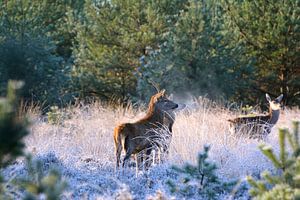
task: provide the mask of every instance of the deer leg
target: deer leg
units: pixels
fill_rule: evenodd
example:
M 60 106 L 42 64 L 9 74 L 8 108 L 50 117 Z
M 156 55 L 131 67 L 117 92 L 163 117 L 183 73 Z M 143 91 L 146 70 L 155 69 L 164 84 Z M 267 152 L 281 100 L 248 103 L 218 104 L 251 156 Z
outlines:
M 170 142 L 169 140 L 168 144 L 164 144 L 164 146 L 159 149 L 160 151 L 159 150 L 160 156 L 160 163 L 164 163 L 167 159 L 169 155 L 169 152 Z
M 136 177 L 138 177 L 139 167 L 139 161 L 138 158 L 139 160 L 138 156 L 139 158 L 138 154 L 135 154 L 136 170 Z
M 142 170 L 143 168 L 144 162 L 143 164 L 144 160 L 144 152 L 142 151 L 138 153 L 136 158 L 137 162 L 137 164 L 138 168 Z
M 126 154 L 123 160 L 123 167 L 125 167 L 125 163 L 129 158 L 130 160 L 130 157 L 133 152 L 134 151 L 130 148 L 126 150 Z
M 153 150 L 155 151 L 152 151 L 152 164 L 154 167 L 156 159 L 157 155 L 157 150 Z
M 117 145 L 116 152 L 116 169 L 118 169 L 120 164 L 120 159 L 122 150 L 122 146 L 120 144 L 118 147 Z
M 168 125 L 170 126 L 168 128 L 170 133 L 172 133 L 172 125 Z
M 146 170 L 150 167 L 151 163 L 151 158 L 152 148 L 148 148 L 146 151 L 145 160 L 145 168 Z

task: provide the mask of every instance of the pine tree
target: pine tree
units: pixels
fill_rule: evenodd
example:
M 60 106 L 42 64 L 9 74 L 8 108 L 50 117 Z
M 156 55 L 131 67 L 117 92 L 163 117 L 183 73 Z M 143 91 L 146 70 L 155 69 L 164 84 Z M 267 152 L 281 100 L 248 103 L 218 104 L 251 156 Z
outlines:
M 156 49 L 160 43 L 162 36 L 176 19 L 176 15 L 186 1 L 180 1 L 176 0 L 172 1 L 160 1 L 154 0 L 150 1 L 140 0 L 133 0 L 125 1 L 121 0 L 107 1 L 86 1 L 83 17 L 83 22 L 77 25 L 78 34 L 76 38 L 77 45 L 74 51 L 75 65 L 73 72 L 74 89 L 81 97 L 92 96 L 97 96 L 107 100 L 113 96 L 120 98 L 124 98 L 134 94 L 136 87 L 136 78 L 134 75 L 138 66 L 140 65 L 139 58 L 147 53 L 147 47 Z
M 244 60 L 248 61 L 248 65 L 251 65 L 252 70 L 247 72 L 244 76 L 240 76 L 244 82 L 248 82 L 248 87 L 242 87 L 238 88 L 238 93 L 242 93 L 241 98 L 255 103 L 257 99 L 261 99 L 266 92 L 276 95 L 281 93 L 284 94 L 284 102 L 288 105 L 299 105 L 300 101 L 300 95 L 299 91 L 300 83 L 300 69 L 299 71 L 300 55 L 299 51 L 300 39 L 299 21 L 300 11 L 300 1 L 296 0 L 286 0 L 280 1 L 272 0 L 268 1 L 262 0 L 247 0 L 243 1 L 227 0 L 220 0 L 224 13 L 224 33 L 228 38 L 232 46 L 242 49 L 239 53 Z
M 65 85 L 68 81 L 67 74 L 69 68 L 65 68 L 65 63 L 63 57 L 56 55 L 57 47 L 54 38 L 53 21 L 47 19 L 44 14 L 46 10 L 50 9 L 54 10 L 53 6 L 49 8 L 45 0 L 41 1 L 17 0 L 1 1 L 0 5 L 0 81 L 1 85 L 0 90 L 0 94 L 5 94 L 6 90 L 7 81 L 11 79 L 16 80 L 23 80 L 26 84 L 23 89 L 23 97 L 25 100 L 42 102 L 46 106 L 55 103 L 61 103 L 63 100 L 62 96 Z
M 262 173 L 262 180 L 254 180 L 251 176 L 247 177 L 249 182 L 252 187 L 249 193 L 256 199 L 294 199 L 300 199 L 300 152 L 299 129 L 299 122 L 293 122 L 293 133 L 291 133 L 286 129 L 279 129 L 279 145 L 280 149 L 279 156 L 276 156 L 273 151 L 272 147 L 264 144 L 259 147 L 263 154 L 271 161 L 275 168 L 279 170 L 278 174 L 273 175 L 266 171 Z M 288 149 L 287 141 L 288 142 L 291 152 Z
M 221 32 L 222 31 L 221 22 L 219 18 L 221 14 L 220 9 L 214 6 L 211 2 L 203 1 L 189 1 L 185 8 L 181 11 L 177 21 L 164 38 L 166 40 L 156 49 L 152 50 L 151 54 L 142 59 L 144 64 L 138 69 L 143 76 L 139 78 L 137 87 L 140 93 L 145 93 L 149 96 L 152 92 L 149 85 L 153 82 L 157 83 L 161 88 L 165 88 L 171 92 L 177 92 L 182 94 L 185 91 L 191 92 L 195 95 L 207 95 L 212 98 L 229 97 L 233 95 L 235 85 L 234 76 L 230 72 L 236 64 L 234 59 L 230 57 L 236 52 L 229 48 L 226 41 Z M 229 85 L 223 83 L 229 81 L 233 83 Z M 180 77 L 177 80 L 173 77 Z

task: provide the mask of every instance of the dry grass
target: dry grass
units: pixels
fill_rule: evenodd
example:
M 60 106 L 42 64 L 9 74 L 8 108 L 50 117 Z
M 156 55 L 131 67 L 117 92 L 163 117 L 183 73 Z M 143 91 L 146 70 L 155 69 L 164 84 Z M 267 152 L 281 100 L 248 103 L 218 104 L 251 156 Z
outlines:
M 271 164 L 262 156 L 257 147 L 258 141 L 241 137 L 236 137 L 230 133 L 227 119 L 235 117 L 239 113 L 233 113 L 225 108 L 215 104 L 203 97 L 192 102 L 184 109 L 177 112 L 173 131 L 173 135 L 170 149 L 169 160 L 170 164 L 180 164 L 184 162 L 195 162 L 198 152 L 203 149 L 203 145 L 207 144 L 211 144 L 210 158 L 218 164 L 220 173 L 228 178 L 237 177 L 243 177 L 248 174 L 256 174 L 263 170 L 271 168 Z M 60 125 L 50 125 L 45 118 L 36 113 L 36 108 L 30 115 L 35 116 L 31 128 L 32 134 L 26 138 L 26 142 L 28 151 L 38 154 L 53 151 L 66 163 L 70 163 L 74 166 L 86 161 L 93 160 L 103 165 L 114 166 L 115 162 L 113 138 L 113 129 L 118 123 L 125 122 L 132 122 L 144 115 L 143 109 L 134 110 L 130 104 L 126 108 L 105 106 L 97 102 L 90 105 L 82 105 L 68 108 L 64 112 L 68 118 L 63 121 Z M 277 144 L 277 131 L 278 127 L 291 127 L 291 120 L 300 120 L 300 113 L 299 109 L 287 109 L 282 111 L 279 121 L 273 129 L 271 134 L 265 140 L 276 148 Z

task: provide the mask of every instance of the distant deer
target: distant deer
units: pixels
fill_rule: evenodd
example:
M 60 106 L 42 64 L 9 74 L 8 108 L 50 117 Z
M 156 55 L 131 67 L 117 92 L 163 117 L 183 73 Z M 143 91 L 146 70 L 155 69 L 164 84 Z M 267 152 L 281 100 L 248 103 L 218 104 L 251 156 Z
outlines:
M 122 150 L 126 151 L 125 152 L 125 156 L 123 160 L 123 167 L 125 166 L 125 162 L 129 159 L 132 154 L 136 154 L 146 149 L 147 154 L 151 154 L 151 148 L 154 144 L 149 140 L 149 136 L 151 138 L 154 134 L 152 130 L 164 127 L 164 123 L 168 123 L 167 125 L 171 131 L 172 129 L 173 122 L 169 118 L 166 122 L 166 115 L 171 111 L 177 108 L 178 104 L 175 103 L 167 98 L 164 90 L 152 96 L 151 98 L 146 116 L 134 123 L 127 123 L 121 124 L 115 127 L 114 132 L 114 139 L 116 154 L 116 167 L 119 168 L 120 163 L 120 159 Z
M 283 99 L 283 95 L 282 94 L 274 100 L 272 100 L 268 94 L 266 94 L 266 98 L 269 103 L 269 113 L 264 115 L 246 116 L 242 117 L 238 117 L 234 119 L 230 119 L 228 120 L 231 124 L 231 129 L 236 133 L 246 134 L 250 134 L 249 137 L 252 138 L 256 138 L 261 139 L 263 138 L 271 132 L 271 128 L 276 124 L 279 118 L 281 106 L 280 103 Z

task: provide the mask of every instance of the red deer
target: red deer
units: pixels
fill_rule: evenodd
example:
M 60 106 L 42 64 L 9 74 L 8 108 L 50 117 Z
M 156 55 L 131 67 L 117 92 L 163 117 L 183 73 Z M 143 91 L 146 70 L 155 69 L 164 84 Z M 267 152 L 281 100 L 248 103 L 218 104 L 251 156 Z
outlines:
M 230 123 L 232 131 L 236 134 L 238 133 L 243 134 L 249 135 L 250 138 L 262 139 L 263 138 L 271 132 L 271 128 L 276 124 L 279 118 L 281 106 L 280 103 L 283 99 L 283 95 L 282 94 L 274 100 L 272 100 L 268 94 L 266 94 L 266 98 L 269 103 L 269 113 L 264 115 L 247 116 L 239 117 L 238 117 L 234 119 L 230 119 L 228 120 Z
M 122 150 L 126 151 L 125 152 L 125 156 L 123 160 L 123 167 L 125 166 L 125 162 L 129 159 L 132 154 L 136 154 L 146 149 L 148 155 L 151 153 L 151 148 L 153 144 L 148 138 L 154 135 L 152 130 L 160 128 L 164 128 L 164 123 L 168 123 L 167 125 L 170 131 L 175 120 L 166 119 L 166 117 L 170 112 L 178 107 L 178 105 L 167 98 L 165 94 L 165 91 L 161 91 L 151 97 L 146 116 L 134 123 L 127 123 L 121 124 L 115 127 L 114 132 L 114 138 L 116 158 L 116 167 L 118 168 L 120 164 L 120 159 Z

